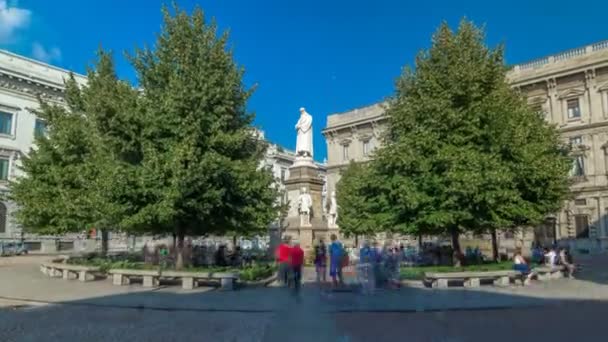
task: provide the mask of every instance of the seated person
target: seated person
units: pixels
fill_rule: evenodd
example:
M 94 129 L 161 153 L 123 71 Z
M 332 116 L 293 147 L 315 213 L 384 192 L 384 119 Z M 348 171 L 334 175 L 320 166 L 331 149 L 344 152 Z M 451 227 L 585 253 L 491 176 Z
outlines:
M 570 278 L 573 278 L 573 274 L 575 270 L 575 266 L 567 250 L 567 249 L 562 247 L 560 250 L 559 256 L 560 264 L 564 265 L 567 271 Z
M 520 248 L 516 249 L 515 254 L 513 258 L 514 266 L 513 264 L 513 269 L 520 272 L 520 273 L 527 278 L 524 280 L 524 284 L 528 284 L 534 275 L 525 259 L 522 254 Z

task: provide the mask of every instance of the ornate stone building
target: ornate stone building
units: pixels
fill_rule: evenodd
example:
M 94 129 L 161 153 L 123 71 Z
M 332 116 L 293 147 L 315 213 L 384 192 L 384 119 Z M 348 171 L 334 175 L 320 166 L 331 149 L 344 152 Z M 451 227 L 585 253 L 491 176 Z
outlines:
M 606 215 L 608 204 L 608 40 L 570 50 L 514 66 L 507 75 L 510 84 L 526 95 L 531 106 L 544 114 L 547 121 L 556 125 L 565 141 L 573 145 L 572 199 L 567 201 L 561 211 L 549 219 L 544 229 L 537 229 L 536 239 L 547 241 L 555 239 L 573 244 L 578 248 L 605 250 L 608 246 L 608 223 Z M 369 159 L 369 152 L 379 143 L 378 134 L 386 123 L 383 106 L 378 104 L 343 113 L 331 115 L 327 117 L 327 126 L 323 131 L 327 143 L 328 155 L 327 175 L 329 192 L 333 190 L 340 177 L 340 170 L 351 161 L 364 161 Z
M 21 174 L 19 167 L 21 157 L 28 153 L 33 144 L 34 136 L 38 134 L 44 134 L 46 128 L 44 121 L 35 116 L 35 111 L 39 106 L 38 96 L 51 103 L 64 104 L 64 81 L 69 75 L 69 71 L 17 55 L 0 49 L 0 192 L 6 193 L 8 182 Z M 14 203 L 5 201 L 0 203 L 0 239 L 13 239 L 21 237 L 22 231 L 12 218 L 12 214 L 15 209 Z M 74 74 L 78 82 L 85 82 L 85 76 Z

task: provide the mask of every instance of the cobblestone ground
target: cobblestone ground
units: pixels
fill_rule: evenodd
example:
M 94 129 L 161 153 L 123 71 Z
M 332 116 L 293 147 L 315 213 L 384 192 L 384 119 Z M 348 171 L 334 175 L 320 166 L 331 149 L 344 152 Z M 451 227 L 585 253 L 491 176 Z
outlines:
M 296 298 L 284 288 L 245 289 L 233 292 L 222 292 L 204 288 L 185 292 L 174 286 L 148 290 L 136 285 L 118 287 L 105 280 L 86 283 L 45 278 L 39 271 L 37 265 L 43 259 L 35 257 L 0 258 L 0 341 L 271 341 L 529 341 L 567 341 L 572 340 L 605 341 L 605 325 L 608 309 L 608 257 L 599 256 L 582 260 L 586 267 L 576 280 L 556 280 L 523 287 L 435 290 L 418 287 L 410 287 L 395 291 L 380 291 L 373 296 L 363 296 L 353 293 L 324 293 L 311 283 L 306 284 L 300 297 Z M 313 277 L 309 272 L 305 277 L 309 282 Z

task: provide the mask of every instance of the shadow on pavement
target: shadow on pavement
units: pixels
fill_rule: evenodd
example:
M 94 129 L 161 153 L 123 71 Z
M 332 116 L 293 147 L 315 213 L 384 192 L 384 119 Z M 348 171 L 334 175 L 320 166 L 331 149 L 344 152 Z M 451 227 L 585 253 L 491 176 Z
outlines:
M 544 283 L 536 283 L 528 287 L 513 286 L 501 289 L 483 287 L 476 289 L 453 288 L 440 290 L 417 287 L 406 287 L 399 290 L 379 290 L 373 295 L 364 296 L 356 292 L 339 292 L 321 291 L 316 284 L 305 284 L 299 296 L 284 288 L 248 288 L 227 292 L 216 290 L 200 289 L 189 291 L 173 286 L 144 291 L 137 285 L 132 285 L 138 292 L 104 295 L 91 294 L 88 298 L 63 301 L 47 301 L 48 295 L 42 285 L 39 293 L 24 299 L 13 293 L 0 293 L 0 300 L 30 300 L 28 306 L 0 310 L 0 341 L 291 341 L 395 341 L 410 336 L 412 341 L 497 341 L 518 339 L 525 340 L 529 336 L 537 336 L 536 340 L 544 341 L 546 337 L 553 336 L 552 341 L 561 341 L 579 331 L 590 333 L 603 329 L 603 322 L 608 315 L 608 288 L 593 282 L 562 279 Z M 60 282 L 67 287 L 84 287 L 90 284 L 58 279 L 33 279 L 42 283 Z

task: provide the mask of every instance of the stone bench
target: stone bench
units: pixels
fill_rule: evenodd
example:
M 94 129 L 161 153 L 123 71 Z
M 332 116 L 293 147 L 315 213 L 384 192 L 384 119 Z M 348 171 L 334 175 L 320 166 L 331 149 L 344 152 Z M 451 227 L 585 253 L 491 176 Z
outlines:
M 112 276 L 113 284 L 116 285 L 127 285 L 131 284 L 132 278 L 141 278 L 144 287 L 155 287 L 159 285 L 160 271 L 158 270 L 140 270 L 118 269 L 112 269 L 107 272 Z
M 502 271 L 474 272 L 458 272 L 436 273 L 425 273 L 425 280 L 431 283 L 432 288 L 447 288 L 449 280 L 454 280 L 463 281 L 465 287 L 479 287 L 481 279 L 489 279 L 493 280 L 494 285 L 505 286 L 509 286 L 511 278 L 516 278 L 521 277 L 521 273 L 513 270 L 506 270 Z
M 532 273 L 535 274 L 538 280 L 543 280 L 556 279 L 563 278 L 566 270 L 565 266 L 561 265 L 557 265 L 555 266 L 542 266 L 536 267 L 532 269 Z
M 67 280 L 72 278 L 72 276 L 80 281 L 84 282 L 95 278 L 95 274 L 100 272 L 100 267 L 72 265 L 61 263 L 53 263 L 45 263 L 41 264 L 40 268 L 42 273 L 47 275 L 51 277 L 61 277 Z
M 238 278 L 237 274 L 231 273 L 207 272 L 194 272 L 172 271 L 163 271 L 160 276 L 164 278 L 181 279 L 183 289 L 190 290 L 197 286 L 199 280 L 220 280 L 220 285 L 222 290 L 234 290 L 235 283 Z

